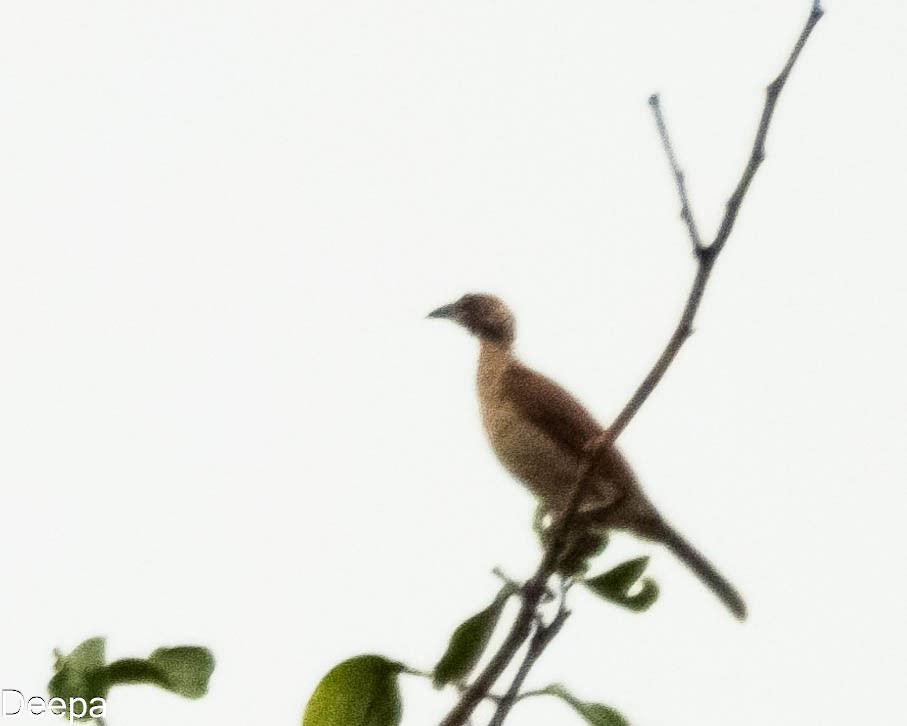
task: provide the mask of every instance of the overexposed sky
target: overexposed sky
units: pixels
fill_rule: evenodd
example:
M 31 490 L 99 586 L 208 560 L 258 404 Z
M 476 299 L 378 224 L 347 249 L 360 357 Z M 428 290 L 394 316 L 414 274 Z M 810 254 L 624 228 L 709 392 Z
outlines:
M 540 2 L 533 0 L 219 2 L 19 2 L 0 7 L 0 548 L 3 577 L 0 687 L 43 694 L 56 646 L 68 650 L 88 636 L 108 635 L 111 658 L 143 655 L 161 644 L 200 643 L 219 658 L 210 695 L 194 703 L 144 687 L 116 690 L 109 704 L 109 725 L 295 724 L 321 674 L 350 654 L 378 652 L 430 669 L 456 625 L 494 596 L 493 566 L 524 577 L 537 565 L 530 497 L 502 471 L 482 438 L 473 387 L 476 346 L 461 330 L 423 316 L 466 291 L 497 292 L 518 314 L 520 355 L 577 393 L 604 423 L 617 413 L 665 342 L 685 297 L 694 270 L 675 192 L 646 100 L 659 91 L 701 228 L 712 233 L 749 152 L 765 86 L 779 70 L 810 9 L 807 0 Z M 779 104 L 765 159 L 709 288 L 694 337 L 620 442 L 652 498 L 746 595 L 752 617 L 741 626 L 666 550 L 616 536 L 600 567 L 648 553 L 663 596 L 644 616 L 625 612 L 575 591 L 572 617 L 530 678 L 529 686 L 562 680 L 582 698 L 614 704 L 637 726 L 901 724 L 907 630 L 904 625 L 905 481 L 907 189 L 907 5 L 897 0 L 831 2 Z M 454 698 L 411 679 L 404 682 L 405 726 L 436 724 Z M 513 711 L 513 726 L 580 723 L 561 703 L 538 700 Z

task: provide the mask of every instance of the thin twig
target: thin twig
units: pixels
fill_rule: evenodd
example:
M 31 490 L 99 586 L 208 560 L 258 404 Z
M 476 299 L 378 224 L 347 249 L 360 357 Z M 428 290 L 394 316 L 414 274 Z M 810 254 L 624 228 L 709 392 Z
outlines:
M 657 127 L 665 153 L 668 158 L 674 177 L 681 203 L 681 218 L 686 224 L 692 245 L 693 252 L 697 257 L 704 247 L 691 208 L 688 197 L 685 180 L 685 175 L 678 163 L 662 113 L 658 94 L 653 94 L 649 99 L 649 103 L 653 110 Z
M 521 592 L 526 585 L 506 574 L 499 566 L 492 569 L 492 574 L 501 579 L 504 584 L 510 588 L 512 593 Z M 546 590 L 543 594 L 542 598 L 542 602 L 547 602 L 555 600 L 555 595 L 551 590 L 546 588 Z
M 433 681 L 434 673 L 406 666 L 402 670 L 403 674 L 409 675 L 422 678 Z M 484 699 L 492 702 L 498 704 L 503 700 L 504 696 L 489 692 L 485 694 Z M 459 693 L 463 693 L 470 687 L 464 682 L 453 682 L 446 685 L 453 686 Z
M 606 444 L 594 449 L 590 448 L 590 453 L 581 464 L 574 492 L 565 513 L 552 524 L 552 534 L 537 570 L 531 579 L 524 584 L 520 610 L 506 638 L 480 675 L 467 690 L 459 702 L 447 715 L 439 726 L 461 726 L 475 709 L 513 659 L 519 649 L 532 634 L 534 622 L 538 613 L 538 607 L 548 589 L 547 582 L 555 571 L 567 540 L 571 523 L 593 479 L 590 475 L 599 455 L 607 449 Z
M 515 703 L 520 699 L 520 691 L 528 674 L 553 638 L 557 635 L 570 614 L 566 606 L 566 588 L 562 590 L 561 599 L 557 614 L 550 624 L 540 623 L 534 633 L 523 661 L 520 666 L 509 689 L 499 703 L 489 726 L 501 726 Z
M 660 381 L 689 335 L 714 264 L 732 230 L 743 199 L 764 156 L 765 140 L 778 98 L 809 36 L 823 14 L 819 0 L 814 0 L 810 15 L 781 73 L 768 87 L 765 103 L 750 158 L 734 191 L 727 203 L 725 215 L 713 242 L 707 246 L 702 245 L 688 202 L 683 174 L 676 161 L 656 95 L 650 98 L 664 146 L 669 158 L 681 198 L 682 208 L 698 263 L 697 270 L 688 298 L 678 324 L 658 360 L 605 434 L 590 446 L 580 466 L 568 508 L 551 527 L 552 534 L 536 573 L 524 586 L 521 608 L 506 638 L 474 683 L 465 690 L 460 701 L 447 715 L 440 726 L 463 726 L 525 642 L 532 636 L 528 652 L 514 682 L 499 706 L 509 699 L 511 704 L 519 699 L 519 688 L 540 653 L 557 633 L 567 616 L 560 613 L 548 628 L 557 625 L 550 637 L 545 637 L 545 629 L 533 628 L 548 580 L 555 571 L 567 541 L 572 522 L 593 480 L 592 475 L 600 459 L 604 457 Z M 494 720 L 490 726 L 500 726 L 507 712 Z M 530 658 L 534 644 L 538 651 Z
M 732 230 L 744 198 L 754 176 L 765 157 L 765 141 L 778 98 L 801 52 L 813 29 L 824 13 L 819 0 L 814 1 L 809 17 L 782 71 L 767 88 L 766 98 L 752 150 L 749 160 L 733 193 L 727 202 L 726 211 L 713 242 L 709 246 L 695 248 L 698 264 L 698 269 L 688 300 L 678 324 L 665 349 L 649 373 L 609 429 L 612 441 L 617 439 L 658 384 L 692 330 L 692 324 L 712 269 Z M 657 119 L 656 123 L 663 124 L 658 96 L 654 96 L 649 100 Z M 686 205 L 686 192 L 681 183 L 681 203 Z M 676 163 L 671 152 L 669 159 L 674 167 Z M 684 175 L 679 171 L 681 181 Z
M 520 610 L 506 638 L 480 675 L 464 693 L 458 703 L 441 722 L 441 726 L 459 726 L 465 722 L 476 707 L 486 696 L 495 682 L 530 635 L 534 617 L 544 589 L 544 585 L 540 588 L 530 586 L 531 580 L 524 588 L 524 594 Z
M 552 686 L 548 686 L 543 688 L 524 691 L 517 696 L 516 701 L 521 701 L 530 698 L 541 696 L 552 695 Z
M 824 14 L 820 0 L 814 0 L 809 17 L 784 67 L 778 77 L 766 88 L 766 99 L 750 158 L 744 172 L 727 204 L 726 212 L 715 238 L 708 251 L 713 258 L 720 253 L 734 226 L 740 207 L 755 174 L 765 157 L 765 142 L 778 98 L 785 85 L 796 62 L 812 31 Z
M 570 525 L 593 479 L 590 475 L 598 457 L 590 453 L 580 465 L 574 492 L 565 513 L 552 524 L 552 536 L 535 573 L 523 586 L 521 607 L 506 638 L 480 675 L 466 691 L 461 699 L 442 721 L 440 726 L 461 726 L 480 703 L 532 633 L 534 621 L 537 615 L 539 605 L 548 591 L 547 582 L 556 569 L 567 540 Z

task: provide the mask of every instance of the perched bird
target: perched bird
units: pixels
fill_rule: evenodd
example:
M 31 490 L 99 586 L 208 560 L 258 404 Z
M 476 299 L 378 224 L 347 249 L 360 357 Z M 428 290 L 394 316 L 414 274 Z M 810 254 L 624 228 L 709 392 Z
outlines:
M 482 421 L 491 446 L 501 463 L 536 495 L 555 518 L 569 506 L 583 458 L 591 446 L 605 434 L 605 430 L 571 394 L 548 378 L 522 364 L 514 355 L 515 319 L 508 307 L 497 297 L 485 294 L 466 294 L 457 301 L 434 310 L 428 317 L 448 319 L 463 326 L 480 340 L 477 385 Z M 615 529 L 628 531 L 640 537 L 666 545 L 718 596 L 738 619 L 746 618 L 746 606 L 734 587 L 693 547 L 665 521 L 643 492 L 627 462 L 615 447 L 611 447 L 599 461 L 589 493 L 580 504 L 575 521 L 579 527 L 601 531 Z

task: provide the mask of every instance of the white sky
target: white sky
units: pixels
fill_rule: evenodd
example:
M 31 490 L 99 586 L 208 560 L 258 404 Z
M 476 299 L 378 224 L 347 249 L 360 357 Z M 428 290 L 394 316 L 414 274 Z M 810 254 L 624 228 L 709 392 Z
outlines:
M 111 700 L 109 724 L 295 724 L 319 676 L 347 655 L 377 651 L 427 669 L 439 656 L 453 627 L 493 596 L 495 565 L 523 577 L 537 564 L 529 498 L 499 467 L 482 438 L 473 391 L 475 343 L 451 325 L 422 319 L 429 310 L 467 291 L 496 291 L 516 309 L 523 359 L 570 387 L 606 422 L 617 412 L 664 343 L 694 271 L 672 183 L 645 99 L 659 90 L 702 229 L 713 230 L 746 158 L 763 96 L 806 18 L 808 0 L 540 2 L 526 0 L 219 2 L 20 2 L 0 8 L 0 341 L 0 462 L 3 578 L 0 686 L 39 695 L 50 675 L 51 651 L 106 633 L 111 657 L 142 655 L 162 644 L 205 643 L 219 658 L 210 696 L 192 703 L 146 688 L 120 689 Z M 708 292 L 696 334 L 621 442 L 655 502 L 746 594 L 752 619 L 740 626 L 667 551 L 617 537 L 603 565 L 648 552 L 663 598 L 645 615 L 630 614 L 575 592 L 572 618 L 530 679 L 530 686 L 565 681 L 579 696 L 619 706 L 635 725 L 901 724 L 905 647 L 905 367 L 906 5 L 898 0 L 831 2 L 779 105 L 767 156 Z M 405 725 L 436 724 L 453 698 L 407 680 Z M 557 701 L 514 710 L 513 726 L 574 722 Z

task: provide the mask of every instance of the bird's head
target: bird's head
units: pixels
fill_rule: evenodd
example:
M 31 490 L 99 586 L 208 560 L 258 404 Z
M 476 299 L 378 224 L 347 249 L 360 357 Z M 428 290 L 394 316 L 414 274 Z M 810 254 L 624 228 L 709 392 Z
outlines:
M 428 318 L 444 318 L 460 324 L 481 339 L 508 346 L 513 343 L 515 335 L 515 319 L 508 307 L 498 297 L 488 294 L 471 293 L 462 296 L 458 301 L 443 306 L 431 312 Z

